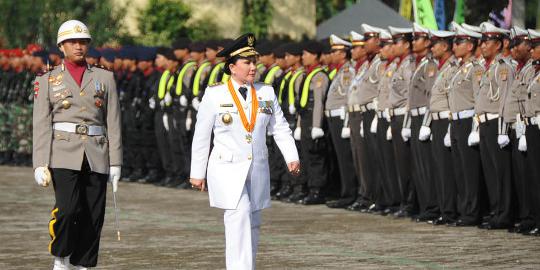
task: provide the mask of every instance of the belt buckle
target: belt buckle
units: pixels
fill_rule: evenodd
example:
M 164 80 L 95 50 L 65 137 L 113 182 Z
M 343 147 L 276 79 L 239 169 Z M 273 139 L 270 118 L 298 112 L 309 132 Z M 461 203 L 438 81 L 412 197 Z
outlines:
M 77 124 L 75 129 L 75 133 L 78 134 L 83 135 L 87 135 L 88 133 L 89 128 L 88 125 L 84 124 Z

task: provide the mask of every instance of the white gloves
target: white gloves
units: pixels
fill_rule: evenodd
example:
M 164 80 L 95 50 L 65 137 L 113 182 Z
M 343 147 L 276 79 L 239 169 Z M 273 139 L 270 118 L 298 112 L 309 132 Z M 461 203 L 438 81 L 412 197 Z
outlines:
M 407 142 L 411 136 L 411 129 L 409 128 L 402 128 L 401 133 L 402 138 L 404 142 Z
M 386 138 L 389 142 L 390 141 L 392 140 L 392 133 L 391 126 L 389 126 L 386 133 Z
M 186 120 L 186 124 L 185 122 L 186 126 L 186 130 L 189 131 L 191 130 L 192 121 L 191 117 L 187 117 Z
M 363 120 L 360 124 L 360 135 L 363 139 L 364 135 L 364 131 Z
M 169 106 L 170 104 L 171 106 L 172 101 L 172 97 L 168 91 L 165 95 L 164 99 L 165 105 Z
M 324 136 L 324 131 L 320 128 L 316 127 L 312 127 L 311 134 L 311 136 L 313 140 L 318 139 Z
M 519 138 L 518 149 L 518 150 L 522 152 L 526 152 L 527 150 L 527 146 L 526 137 L 527 136 L 523 135 Z
M 505 147 L 510 143 L 510 139 L 508 135 L 502 134 L 504 135 L 498 135 L 498 139 L 497 140 L 499 145 L 501 149 Z
M 113 192 L 116 192 L 118 187 L 118 182 L 121 176 L 121 167 L 119 166 L 112 166 L 110 167 L 109 176 L 109 182 L 111 182 L 113 187 Z
M 156 103 L 154 97 L 151 97 L 149 100 L 149 105 L 150 109 L 153 109 L 151 110 L 155 109 L 156 105 Z
M 295 140 L 300 141 L 301 139 L 301 129 L 300 127 L 296 127 L 294 131 L 294 132 L 293 136 Z
M 419 133 L 419 139 L 420 141 L 424 141 L 428 140 L 431 134 L 431 130 L 430 127 L 425 126 L 421 126 Z
M 451 139 L 450 134 L 448 131 L 445 135 L 444 140 L 443 138 L 444 144 L 444 146 L 447 147 L 451 147 Z
M 378 118 L 376 115 L 372 121 L 370 128 L 370 132 L 374 134 L 378 133 L 377 132 Z
M 49 172 L 47 167 L 37 167 L 34 172 L 34 177 L 37 184 L 41 186 L 46 187 L 50 184 L 51 178 L 50 172 Z
M 294 115 L 296 112 L 295 106 L 293 105 L 289 105 L 289 114 Z
M 468 137 L 468 144 L 469 146 L 473 146 L 478 145 L 480 141 L 479 132 L 477 131 L 472 131 Z
M 200 102 L 198 98 L 196 96 L 192 101 L 192 105 L 195 110 L 198 111 L 200 104 Z
M 184 96 L 186 95 L 181 95 L 179 99 L 179 101 L 180 105 L 184 107 L 188 105 L 188 101 L 186 97 Z
M 164 127 L 165 127 L 166 131 L 170 131 L 169 130 L 168 115 L 165 113 L 162 118 Z
M 350 128 L 348 127 L 343 127 L 341 133 L 341 137 L 344 139 L 350 138 Z

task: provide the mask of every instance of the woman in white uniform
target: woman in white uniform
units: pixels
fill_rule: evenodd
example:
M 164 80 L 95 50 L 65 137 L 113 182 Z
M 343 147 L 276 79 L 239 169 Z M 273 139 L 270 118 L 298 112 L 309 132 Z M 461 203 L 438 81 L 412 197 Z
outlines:
M 296 175 L 300 174 L 300 165 L 297 150 L 289 126 L 284 117 L 273 88 L 269 85 L 254 82 L 256 71 L 256 63 L 255 38 L 253 34 L 246 34 L 236 39 L 229 47 L 218 52 L 218 57 L 225 57 L 226 61 L 224 72 L 232 77 L 228 82 L 210 86 L 206 90 L 198 111 L 192 147 L 192 157 L 190 182 L 194 188 L 204 190 L 207 182 L 208 187 L 210 206 L 224 209 L 224 219 L 226 242 L 226 269 L 255 269 L 255 261 L 258 243 L 262 209 L 270 207 L 270 180 L 266 139 L 267 133 L 272 135 L 284 157 L 286 165 L 291 174 Z M 213 147 L 210 154 L 210 142 L 213 133 Z

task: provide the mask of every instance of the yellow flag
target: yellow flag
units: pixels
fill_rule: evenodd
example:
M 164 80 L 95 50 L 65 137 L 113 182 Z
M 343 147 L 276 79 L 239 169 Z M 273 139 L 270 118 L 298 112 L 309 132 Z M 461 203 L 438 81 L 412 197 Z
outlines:
M 411 12 L 412 10 L 412 0 L 401 0 L 400 3 L 399 11 L 401 16 L 408 20 L 412 20 Z

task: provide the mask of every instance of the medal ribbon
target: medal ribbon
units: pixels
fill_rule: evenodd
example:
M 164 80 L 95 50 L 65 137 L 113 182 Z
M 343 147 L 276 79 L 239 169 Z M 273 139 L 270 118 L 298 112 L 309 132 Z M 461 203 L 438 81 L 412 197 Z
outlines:
M 238 109 L 241 120 L 246 131 L 251 132 L 253 131 L 255 125 L 257 112 L 258 108 L 258 100 L 257 100 L 255 88 L 251 85 L 252 108 L 251 109 L 251 123 L 248 122 L 247 118 L 240 101 L 234 89 L 232 82 L 232 80 L 228 80 L 228 89 L 233 99 L 235 104 Z

